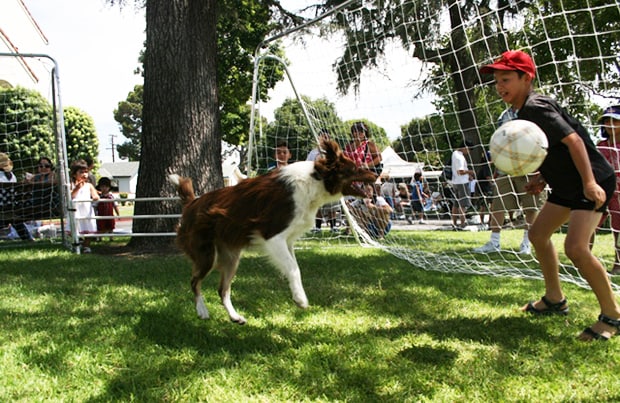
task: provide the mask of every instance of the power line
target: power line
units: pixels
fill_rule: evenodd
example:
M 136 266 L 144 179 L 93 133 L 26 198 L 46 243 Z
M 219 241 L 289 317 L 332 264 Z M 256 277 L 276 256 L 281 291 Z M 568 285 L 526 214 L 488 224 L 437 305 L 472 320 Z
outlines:
M 111 145 L 108 149 L 112 151 L 112 161 L 114 164 L 115 160 L 115 144 L 114 140 L 117 136 L 113 134 L 111 134 L 109 135 L 110 139 L 110 145 Z

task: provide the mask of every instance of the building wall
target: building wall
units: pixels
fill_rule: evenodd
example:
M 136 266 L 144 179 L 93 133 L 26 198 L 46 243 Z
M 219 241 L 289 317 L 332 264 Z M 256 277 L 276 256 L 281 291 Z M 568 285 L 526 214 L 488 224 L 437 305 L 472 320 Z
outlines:
M 118 182 L 119 192 L 122 193 L 135 193 L 135 185 L 134 183 L 132 187 L 132 178 L 125 177 L 121 178 L 115 178 Z
M 112 163 L 107 162 L 102 164 L 99 170 L 99 176 L 106 176 L 112 178 L 118 182 L 119 192 L 122 192 L 131 194 L 135 194 L 137 183 L 137 176 L 139 168 L 139 162 L 135 161 L 123 161 Z
M 48 41 L 44 34 L 28 10 L 26 0 L 0 0 L 0 53 L 16 53 L 45 54 Z M 50 93 L 51 83 L 50 75 L 54 64 L 50 59 L 41 58 L 0 57 L 0 85 L 15 87 L 20 86 L 39 91 L 42 95 L 46 96 Z

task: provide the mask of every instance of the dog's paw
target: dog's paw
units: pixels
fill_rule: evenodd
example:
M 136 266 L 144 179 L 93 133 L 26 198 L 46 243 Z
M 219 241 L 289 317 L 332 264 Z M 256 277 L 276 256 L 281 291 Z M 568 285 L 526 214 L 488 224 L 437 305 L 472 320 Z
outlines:
M 303 300 L 300 301 L 296 300 L 295 301 L 296 304 L 299 308 L 306 309 L 309 307 L 309 303 L 307 299 Z
M 201 296 L 196 299 L 196 311 L 199 318 L 205 320 L 205 319 L 209 319 L 209 313 L 204 303 L 204 300 L 202 296 Z
M 230 317 L 231 321 L 240 325 L 243 325 L 247 323 L 246 319 L 242 316 L 237 316 L 236 318 Z
M 299 308 L 305 309 L 308 308 L 309 304 L 308 299 L 303 289 L 304 288 L 302 288 L 298 290 L 294 290 L 293 295 L 293 299 L 296 304 Z

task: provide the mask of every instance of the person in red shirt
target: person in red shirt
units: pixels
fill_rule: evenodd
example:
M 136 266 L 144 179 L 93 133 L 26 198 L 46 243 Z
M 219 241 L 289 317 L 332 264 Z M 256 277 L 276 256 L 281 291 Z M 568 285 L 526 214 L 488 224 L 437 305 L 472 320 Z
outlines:
M 616 105 L 605 109 L 599 121 L 601 125 L 601 137 L 604 139 L 598 143 L 597 148 L 614 169 L 616 177 L 616 190 L 608 205 L 608 213 L 610 217 L 610 223 L 614 238 L 615 252 L 615 259 L 611 274 L 616 275 L 620 275 L 620 246 L 619 242 L 620 224 L 620 105 Z M 601 223 L 607 218 L 604 216 Z
M 100 200 L 115 200 L 115 196 L 111 192 L 112 185 L 110 179 L 106 177 L 103 177 L 98 180 L 97 188 Z M 97 216 L 113 216 L 115 212 L 117 216 L 121 215 L 116 202 L 97 202 L 95 206 Z M 112 233 L 115 228 L 115 218 L 96 219 L 96 221 L 98 233 Z

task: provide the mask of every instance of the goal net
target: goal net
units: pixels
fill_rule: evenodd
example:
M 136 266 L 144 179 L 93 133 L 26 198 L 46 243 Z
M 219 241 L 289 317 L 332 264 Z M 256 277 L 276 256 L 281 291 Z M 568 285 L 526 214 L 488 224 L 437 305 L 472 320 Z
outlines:
M 64 185 L 66 181 L 66 149 L 58 90 L 58 80 L 54 61 L 46 55 L 0 53 L 0 243 L 6 240 L 9 246 L 14 240 L 29 241 L 38 237 L 53 238 L 62 236 L 65 242 L 70 241 L 63 235 L 64 217 L 66 216 L 67 194 Z
M 475 250 L 490 240 L 488 191 L 496 185 L 497 170 L 486 160 L 489 140 L 507 106 L 496 93 L 491 77 L 479 75 L 479 67 L 491 62 L 507 49 L 519 49 L 531 54 L 538 68 L 535 84 L 537 91 L 554 97 L 589 130 L 595 142 L 600 140 L 599 118 L 604 108 L 620 102 L 620 5 L 617 0 L 497 1 L 487 2 L 446 0 L 347 1 L 331 9 L 306 8 L 308 23 L 266 41 L 256 55 L 255 83 L 250 144 L 247 161 L 249 175 L 260 174 L 276 163 L 277 148 L 288 147 L 290 162 L 306 160 L 323 129 L 343 147 L 352 142 L 352 129 L 361 121 L 383 156 L 382 173 L 375 189 L 393 208 L 392 214 L 371 217 L 378 210 L 365 208 L 359 202 L 344 200 L 337 206 L 324 206 L 317 217 L 317 226 L 305 236 L 327 246 L 335 244 L 370 245 L 380 248 L 422 269 L 525 278 L 542 278 L 536 258 L 523 243 L 529 210 L 521 206 L 504 212 L 498 250 Z M 455 189 L 443 172 L 453 152 L 466 143 L 470 144 L 467 160 L 475 181 L 489 187 L 472 186 L 472 207 L 466 210 L 466 221 L 454 220 Z M 593 251 L 609 270 L 613 266 L 616 252 L 615 234 L 607 219 L 598 229 Z M 561 257 L 561 278 L 587 288 L 587 284 L 562 253 L 565 227 L 552 237 Z M 414 190 L 415 173 L 422 173 L 422 212 L 416 212 L 406 195 Z M 271 91 L 261 89 L 277 69 L 284 70 L 285 79 Z M 518 186 L 502 186 L 505 197 L 519 193 Z M 281 47 L 285 56 L 267 53 L 274 43 Z

